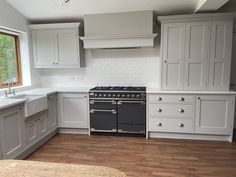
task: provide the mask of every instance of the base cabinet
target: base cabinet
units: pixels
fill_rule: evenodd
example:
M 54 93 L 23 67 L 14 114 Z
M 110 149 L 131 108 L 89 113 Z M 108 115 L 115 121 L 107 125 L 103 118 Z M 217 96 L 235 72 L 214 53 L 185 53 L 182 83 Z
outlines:
M 48 125 L 50 130 L 54 130 L 58 128 L 58 95 L 56 94 L 52 94 L 54 95 L 49 95 L 48 98 Z
M 8 108 L 0 112 L 0 126 L 1 140 L 2 158 L 5 159 L 10 159 L 14 158 L 18 155 L 24 150 L 26 143 L 25 133 L 25 129 L 23 113 L 23 105 L 19 105 L 14 107 Z
M 39 140 L 39 139 L 47 134 L 49 130 L 48 121 L 48 115 L 47 111 L 46 111 L 39 114 L 37 114 L 26 119 L 28 120 L 25 121 L 26 133 L 26 139 L 27 145 L 33 144 L 34 143 Z
M 201 95 L 197 95 L 196 104 L 196 114 L 195 131 L 196 133 L 213 134 L 224 135 L 228 135 L 232 134 L 233 127 L 234 109 L 234 97 L 230 96 L 213 95 L 209 96 Z
M 88 96 L 87 94 L 79 93 L 62 93 L 60 94 L 59 95 L 59 114 L 59 127 L 68 128 L 88 128 Z
M 233 131 L 234 113 L 235 95 L 219 94 L 206 94 L 198 95 L 193 93 L 191 94 L 182 94 L 182 95 L 167 93 L 169 94 L 148 94 L 148 102 L 147 107 L 148 111 L 147 120 L 147 136 L 154 133 L 156 137 L 179 138 L 196 139 L 215 140 L 223 140 L 232 141 Z

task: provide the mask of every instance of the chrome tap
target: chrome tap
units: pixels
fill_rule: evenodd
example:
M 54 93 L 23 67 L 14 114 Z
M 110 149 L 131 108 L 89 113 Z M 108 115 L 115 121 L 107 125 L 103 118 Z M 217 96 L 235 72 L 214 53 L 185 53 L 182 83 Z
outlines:
M 14 86 L 12 85 L 16 85 L 15 84 L 12 80 L 11 82 L 8 82 L 8 90 L 5 91 L 5 95 L 7 98 L 9 94 L 11 94 L 15 95 L 15 90 L 10 88 Z

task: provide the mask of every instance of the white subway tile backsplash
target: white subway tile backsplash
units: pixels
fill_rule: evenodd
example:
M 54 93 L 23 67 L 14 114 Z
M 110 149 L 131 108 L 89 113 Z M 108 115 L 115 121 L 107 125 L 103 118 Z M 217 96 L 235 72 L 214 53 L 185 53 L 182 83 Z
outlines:
M 42 82 L 45 87 L 70 87 L 104 85 L 128 85 L 141 86 L 160 87 L 160 73 L 161 75 L 160 66 L 161 62 L 159 52 L 159 48 L 147 48 L 145 49 L 124 49 L 102 50 L 94 50 L 86 51 L 86 67 L 79 69 L 45 69 L 41 71 L 42 77 Z

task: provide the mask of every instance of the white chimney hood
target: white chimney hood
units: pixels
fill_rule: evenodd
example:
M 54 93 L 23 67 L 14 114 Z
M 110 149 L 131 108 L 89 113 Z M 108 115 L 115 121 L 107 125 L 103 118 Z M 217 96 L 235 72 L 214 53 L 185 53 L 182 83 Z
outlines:
M 129 48 L 150 47 L 154 47 L 154 39 L 157 34 L 153 33 L 154 26 L 153 23 L 153 11 L 142 11 L 140 12 L 125 12 L 121 13 L 99 14 L 85 15 L 84 20 L 85 32 L 85 36 L 80 38 L 84 41 L 84 48 L 89 49 L 97 49 L 101 48 L 105 49 L 114 48 Z

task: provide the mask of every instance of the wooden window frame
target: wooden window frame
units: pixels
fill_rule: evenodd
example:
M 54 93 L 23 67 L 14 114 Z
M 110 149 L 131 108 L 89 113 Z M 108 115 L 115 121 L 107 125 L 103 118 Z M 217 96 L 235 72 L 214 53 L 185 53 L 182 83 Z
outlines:
M 17 35 L 10 34 L 8 33 L 0 32 L 0 34 L 12 37 L 14 37 L 15 45 L 16 62 L 17 76 L 17 80 L 14 84 L 14 88 L 16 86 L 22 86 L 22 70 L 21 66 L 20 53 L 20 45 L 19 36 Z M 8 86 L 7 82 L 6 84 L 0 84 L 0 89 L 5 88 L 9 87 Z

